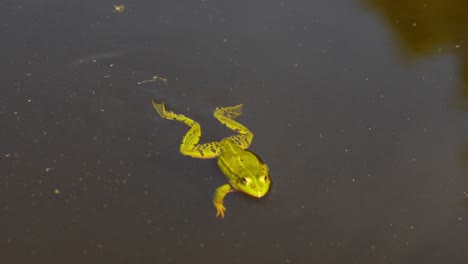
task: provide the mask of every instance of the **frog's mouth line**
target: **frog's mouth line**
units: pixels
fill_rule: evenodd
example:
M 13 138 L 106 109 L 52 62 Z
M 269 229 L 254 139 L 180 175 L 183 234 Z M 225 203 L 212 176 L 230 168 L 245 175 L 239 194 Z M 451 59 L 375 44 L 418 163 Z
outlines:
M 263 194 L 263 196 L 260 192 L 256 194 L 254 194 L 244 193 L 248 195 L 248 197 L 252 197 L 254 199 L 261 198 L 265 196 L 267 194 Z
M 257 191 L 256 195 L 254 192 L 253 194 L 245 192 L 247 195 L 248 193 L 248 196 L 256 198 L 261 198 L 265 196 L 268 192 L 268 191 L 262 194 L 262 192 L 261 191 Z

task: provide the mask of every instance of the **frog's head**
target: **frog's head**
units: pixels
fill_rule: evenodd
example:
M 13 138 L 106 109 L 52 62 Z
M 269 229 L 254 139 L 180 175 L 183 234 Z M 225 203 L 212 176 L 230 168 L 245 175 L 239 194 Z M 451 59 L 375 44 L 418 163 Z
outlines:
M 267 165 L 254 153 L 248 150 L 247 151 L 255 155 L 256 161 L 248 165 L 248 171 L 245 175 L 241 175 L 238 179 L 238 183 L 236 185 L 237 189 L 251 196 L 259 198 L 265 196 L 268 192 L 270 188 L 271 182 L 269 175 L 269 170 Z

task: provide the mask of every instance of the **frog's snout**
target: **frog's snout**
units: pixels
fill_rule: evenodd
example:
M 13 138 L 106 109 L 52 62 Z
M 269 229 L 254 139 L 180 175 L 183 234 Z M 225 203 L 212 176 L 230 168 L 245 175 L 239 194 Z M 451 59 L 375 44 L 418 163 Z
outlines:
M 256 197 L 259 198 L 263 197 L 266 193 L 261 191 L 262 190 L 258 190 L 257 193 Z

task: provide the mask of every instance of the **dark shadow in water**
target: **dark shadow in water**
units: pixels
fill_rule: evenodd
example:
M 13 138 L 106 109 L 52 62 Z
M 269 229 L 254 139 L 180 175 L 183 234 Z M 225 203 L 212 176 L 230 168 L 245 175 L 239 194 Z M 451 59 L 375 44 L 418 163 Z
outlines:
M 468 47 L 466 44 L 468 41 L 468 16 L 465 14 L 468 9 L 468 2 L 463 0 L 433 0 L 425 1 L 421 0 L 409 1 L 373 0 L 364 0 L 368 5 L 382 15 L 385 19 L 387 23 L 394 31 L 399 38 L 402 54 L 408 59 L 415 59 L 436 54 L 447 53 L 452 53 L 457 57 L 460 62 L 460 71 L 462 78 L 462 84 L 460 88 L 460 94 L 464 100 L 468 100 Z
M 468 143 L 467 143 L 462 150 L 462 156 L 461 154 L 462 160 L 462 162 L 467 165 L 468 165 Z
M 398 38 L 401 56 L 402 54 L 405 60 L 413 61 L 428 56 L 447 53 L 452 54 L 456 57 L 460 65 L 459 75 L 461 79 L 458 90 L 459 98 L 454 99 L 456 107 L 468 112 L 468 18 L 467 14 L 468 6 L 468 1 L 464 0 L 423 0 L 405 1 L 383 0 L 364 0 L 364 2 L 382 16 Z M 466 144 L 460 156 L 463 164 L 468 164 L 468 144 Z

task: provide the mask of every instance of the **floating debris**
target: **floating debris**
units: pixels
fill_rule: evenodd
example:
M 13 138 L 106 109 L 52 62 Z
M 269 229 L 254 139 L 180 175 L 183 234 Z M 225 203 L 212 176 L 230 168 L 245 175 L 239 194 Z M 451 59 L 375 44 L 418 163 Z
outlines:
M 124 12 L 125 8 L 125 6 L 123 5 L 114 5 L 114 12 L 116 12 L 120 13 Z
M 137 83 L 139 85 L 151 82 L 154 82 L 159 81 L 165 84 L 168 84 L 168 82 L 167 78 L 162 77 L 157 75 L 156 75 L 151 78 L 153 79 L 145 80 L 141 81 Z

